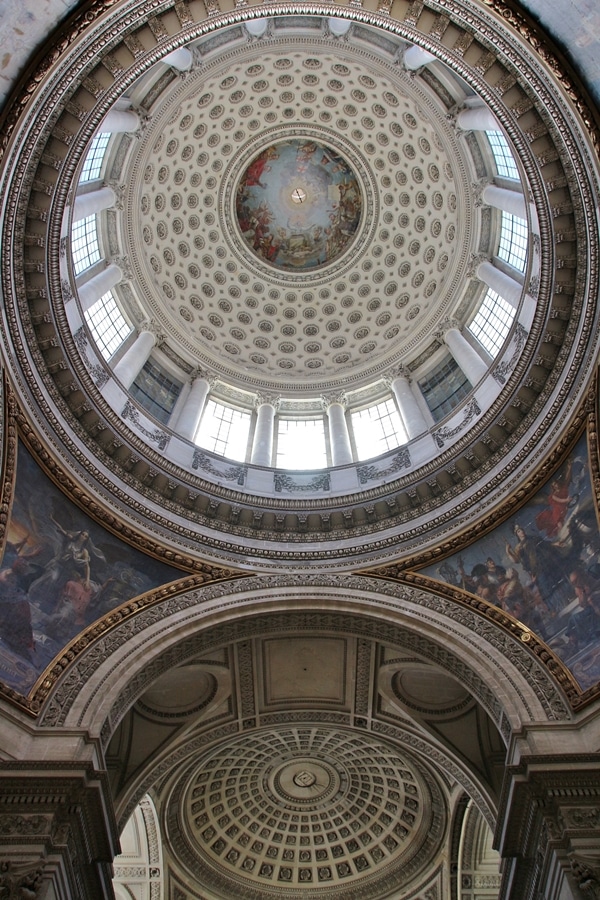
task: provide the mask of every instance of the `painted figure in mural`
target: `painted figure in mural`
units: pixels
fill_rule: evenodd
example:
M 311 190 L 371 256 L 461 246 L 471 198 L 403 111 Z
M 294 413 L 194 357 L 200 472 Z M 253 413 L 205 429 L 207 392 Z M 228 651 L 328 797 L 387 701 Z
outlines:
M 569 580 L 579 604 L 571 613 L 567 627 L 566 634 L 570 647 L 574 650 L 578 650 L 580 646 L 600 637 L 600 585 L 594 582 L 587 573 L 579 569 L 572 572 Z
M 517 518 L 502 523 L 491 533 L 458 555 L 430 569 L 432 576 L 464 589 L 501 608 L 538 634 L 567 665 L 584 689 L 600 679 L 600 532 L 587 459 L 587 444 L 584 436 L 560 470 L 540 493 L 521 508 Z
M 537 515 L 535 520 L 537 528 L 544 533 L 551 539 L 556 538 L 565 521 L 569 506 L 573 504 L 574 499 L 570 494 L 569 490 L 574 460 L 569 460 L 563 473 L 551 482 L 551 491 L 545 508 Z
M 92 555 L 104 562 L 104 553 L 94 546 L 87 530 L 68 531 L 51 516 L 52 522 L 56 529 L 58 540 L 54 556 L 46 565 L 44 573 L 32 583 L 29 589 L 29 598 L 31 602 L 36 602 L 44 613 L 54 614 L 61 599 L 61 593 L 68 581 L 80 582 L 86 590 L 92 591 L 91 573 L 90 564 Z M 99 585 L 94 585 L 96 591 Z
M 31 610 L 26 593 L 19 585 L 18 576 L 13 567 L 0 571 L 0 637 L 9 648 L 22 655 L 30 656 L 34 649 L 34 642 L 32 624 Z
M 265 173 L 270 171 L 269 161 L 278 158 L 278 153 L 276 147 L 269 147 L 255 160 L 250 164 L 246 170 L 245 176 L 245 183 L 246 187 L 257 186 L 263 188 L 267 186 L 261 182 L 261 178 Z
M 244 240 L 254 253 L 274 265 L 292 269 L 303 269 L 321 265 L 340 254 L 349 243 L 358 228 L 362 211 L 362 196 L 356 175 L 345 161 L 333 150 L 315 142 L 294 139 L 266 149 L 250 162 L 238 185 L 236 195 L 236 217 Z
M 507 556 L 513 562 L 521 565 L 530 577 L 530 589 L 539 596 L 550 612 L 556 614 L 563 608 L 565 597 L 568 592 L 568 576 L 561 564 L 561 560 L 553 550 L 551 544 L 542 538 L 526 532 L 520 524 L 516 523 L 514 527 L 514 532 L 517 542 L 513 547 L 508 541 L 505 546 Z

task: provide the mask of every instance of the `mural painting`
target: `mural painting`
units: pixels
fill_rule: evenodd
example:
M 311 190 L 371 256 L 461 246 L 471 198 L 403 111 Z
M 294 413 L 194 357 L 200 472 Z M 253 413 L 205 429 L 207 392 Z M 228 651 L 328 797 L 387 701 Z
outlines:
M 245 169 L 237 188 L 236 207 L 237 220 L 244 240 L 256 255 L 279 268 L 289 270 L 307 270 L 333 261 L 347 248 L 358 228 L 362 210 L 362 197 L 357 177 L 345 159 L 335 150 L 314 141 L 290 140 L 262 150 Z
M 0 680 L 23 695 L 27 693 L 45 668 L 70 640 L 91 623 L 135 596 L 182 577 L 182 573 L 133 549 L 101 528 L 72 503 L 51 483 L 21 444 L 18 451 L 16 488 L 0 568 Z
M 440 564 L 423 569 L 423 574 L 469 591 L 510 613 L 544 640 L 569 668 L 583 689 L 587 689 L 600 680 L 600 535 L 590 476 L 586 441 L 584 437 L 548 485 L 515 515 L 482 539 Z

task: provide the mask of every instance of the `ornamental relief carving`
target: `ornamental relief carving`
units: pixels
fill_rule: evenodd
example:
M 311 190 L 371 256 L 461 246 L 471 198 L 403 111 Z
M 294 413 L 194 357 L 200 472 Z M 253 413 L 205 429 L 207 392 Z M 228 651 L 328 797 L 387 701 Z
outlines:
M 450 630 L 455 631 L 454 621 L 474 635 L 472 642 L 478 653 L 495 660 L 494 666 L 506 657 L 529 684 L 550 720 L 566 720 L 570 714 L 562 691 L 546 667 L 538 659 L 534 648 L 503 631 L 490 621 L 486 626 L 481 614 L 456 603 L 406 585 L 354 576 L 322 577 L 258 576 L 227 584 L 223 583 L 165 599 L 161 590 L 147 598 L 148 606 L 129 618 L 120 610 L 112 618 L 112 628 L 108 633 L 104 622 L 90 629 L 75 659 L 58 660 L 52 671 L 47 674 L 44 684 L 28 702 L 28 708 L 35 712 L 43 710 L 40 721 L 46 725 L 64 724 L 82 686 L 96 669 L 127 642 L 139 640 L 146 629 L 175 615 L 180 619 L 183 612 L 195 619 L 194 604 L 222 599 L 221 608 L 240 603 L 239 595 L 247 591 L 260 592 L 262 587 L 272 589 L 298 588 L 301 594 L 332 586 L 346 595 L 376 589 L 376 604 L 392 608 L 403 598 L 422 607 L 422 619 L 443 616 Z M 248 637 L 275 629 L 348 629 L 355 634 L 410 648 L 449 671 L 473 693 L 500 727 L 503 712 L 498 700 L 472 669 L 452 653 L 421 634 L 408 632 L 391 624 L 349 615 L 318 612 L 254 617 L 243 626 Z M 193 634 L 161 654 L 123 686 L 118 704 L 111 711 L 111 725 L 105 736 L 106 741 L 126 710 L 144 691 L 146 685 L 171 667 L 223 643 L 229 643 L 234 635 L 241 636 L 240 625 L 232 624 L 212 628 L 209 633 Z M 504 675 L 525 711 L 529 707 L 529 701 L 507 670 Z M 87 702 L 88 706 L 101 700 L 103 688 L 99 684 Z M 485 615 L 481 602 L 473 605 Z

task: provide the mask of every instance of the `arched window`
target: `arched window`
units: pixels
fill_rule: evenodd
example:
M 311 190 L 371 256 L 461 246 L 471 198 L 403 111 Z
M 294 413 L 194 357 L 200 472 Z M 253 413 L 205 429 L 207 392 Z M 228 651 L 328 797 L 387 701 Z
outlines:
M 460 401 L 470 393 L 472 386 L 467 377 L 463 372 L 457 362 L 452 357 L 448 356 L 439 363 L 427 377 L 418 383 L 434 419 L 437 422 L 459 405 Z
M 144 365 L 134 381 L 130 389 L 131 395 L 151 416 L 166 425 L 171 414 L 182 387 L 182 383 L 176 380 L 157 363 L 149 359 Z
M 498 175 L 513 179 L 518 179 L 520 178 L 517 166 L 507 141 L 502 132 L 496 131 L 487 131 L 486 133 L 494 158 Z
M 323 418 L 313 419 L 292 418 L 278 417 L 277 424 L 277 445 L 276 464 L 277 468 L 298 469 L 306 469 L 323 468 L 328 465 L 327 459 L 324 422 Z
M 497 256 L 521 272 L 525 271 L 528 241 L 528 229 L 526 221 L 510 213 L 503 211 L 502 215 L 501 232 Z

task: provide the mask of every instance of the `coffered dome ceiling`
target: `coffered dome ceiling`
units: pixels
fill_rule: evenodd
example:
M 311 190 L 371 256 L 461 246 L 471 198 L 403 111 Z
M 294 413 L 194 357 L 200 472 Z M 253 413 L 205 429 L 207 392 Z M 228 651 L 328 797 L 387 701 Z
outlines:
M 258 899 L 284 894 L 289 897 L 318 896 L 368 898 L 386 896 L 390 888 L 400 883 L 406 888 L 439 853 L 446 822 L 441 790 L 433 773 L 420 761 L 377 738 L 329 727 L 296 726 L 239 737 L 211 750 L 177 778 L 166 812 L 169 841 L 178 860 L 203 886 L 224 895 Z
M 429 345 L 433 331 L 454 307 L 477 236 L 472 230 L 473 198 L 468 169 L 446 109 L 408 73 L 369 54 L 305 39 L 300 51 L 288 40 L 266 52 L 260 45 L 246 46 L 196 70 L 170 91 L 144 132 L 122 177 L 127 186 L 122 215 L 127 250 L 146 311 L 182 352 L 227 379 L 248 388 L 256 386 L 310 394 L 319 388 L 367 383 L 389 366 Z

